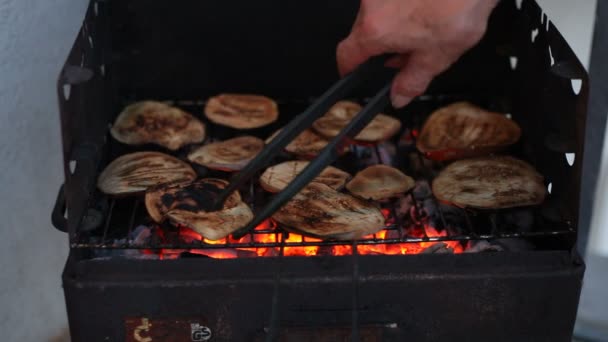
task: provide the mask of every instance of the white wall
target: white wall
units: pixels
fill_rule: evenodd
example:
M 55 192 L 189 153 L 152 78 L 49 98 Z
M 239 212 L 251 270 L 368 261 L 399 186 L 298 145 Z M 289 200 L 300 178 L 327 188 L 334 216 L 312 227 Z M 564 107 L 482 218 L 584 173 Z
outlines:
M 608 257 L 608 139 L 605 139 L 603 149 L 603 155 L 601 165 L 601 171 L 598 177 L 597 185 L 596 200 L 594 207 L 594 213 L 589 241 L 589 253 L 593 253 L 604 257 Z M 606 130 L 608 133 L 608 126 Z
M 63 177 L 58 110 L 54 91 L 56 78 L 79 27 L 86 7 L 86 0 L 0 0 L 0 184 L 2 196 L 0 200 L 0 329 L 2 341 L 47 341 L 62 332 L 67 324 L 60 279 L 60 274 L 67 255 L 67 236 L 51 228 L 50 214 L 55 195 Z
M 537 2 L 564 37 L 585 66 L 589 65 L 592 38 L 595 19 L 595 14 L 596 0 L 536 0 Z

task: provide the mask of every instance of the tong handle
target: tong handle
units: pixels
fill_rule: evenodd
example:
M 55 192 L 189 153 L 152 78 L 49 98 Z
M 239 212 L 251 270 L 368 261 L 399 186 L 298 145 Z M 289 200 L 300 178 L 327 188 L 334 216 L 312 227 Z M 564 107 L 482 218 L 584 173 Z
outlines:
M 341 148 L 355 137 L 363 128 L 369 124 L 376 115 L 390 104 L 390 90 L 391 86 L 390 83 L 380 90 L 369 102 L 350 122 L 336 137 L 334 137 L 315 159 L 310 162 L 306 168 L 304 168 L 286 188 L 274 196 L 271 200 L 254 218 L 247 226 L 233 234 L 233 238 L 240 238 L 253 229 L 273 214 L 315 178 L 326 167 L 332 163 L 339 157 Z
M 338 101 L 342 99 L 347 95 L 357 86 L 367 79 L 383 67 L 390 55 L 380 55 L 371 58 L 353 71 L 337 82 L 303 112 L 292 119 L 266 147 L 251 161 L 239 172 L 232 176 L 230 180 L 230 184 L 219 194 L 214 203 L 213 209 L 217 210 L 221 209 L 226 199 L 236 190 L 254 176 L 256 172 L 270 163 L 274 157 L 278 154 L 294 139 L 303 131 L 311 126 L 314 121 L 323 115 Z

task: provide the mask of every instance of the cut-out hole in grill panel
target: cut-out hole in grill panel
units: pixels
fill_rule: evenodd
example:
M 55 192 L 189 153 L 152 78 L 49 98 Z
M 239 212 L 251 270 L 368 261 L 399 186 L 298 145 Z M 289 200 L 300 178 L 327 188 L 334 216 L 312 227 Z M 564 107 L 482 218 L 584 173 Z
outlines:
M 77 165 L 77 161 L 75 160 L 70 160 L 68 164 L 68 167 L 71 175 L 72 173 L 72 176 L 75 172 Z
M 510 66 L 512 70 L 516 70 L 517 68 L 518 62 L 518 58 L 515 56 L 510 56 L 509 59 Z
M 531 42 L 534 43 L 539 33 L 539 29 L 538 28 L 534 28 L 536 29 L 531 30 Z
M 579 94 L 582 87 L 582 80 L 580 79 L 571 79 L 571 84 L 574 94 L 578 95 Z
M 69 100 L 71 92 L 71 85 L 69 84 L 64 84 L 62 87 L 63 96 L 66 101 Z
M 565 156 L 567 163 L 571 166 L 573 166 L 575 161 L 575 153 L 566 153 Z

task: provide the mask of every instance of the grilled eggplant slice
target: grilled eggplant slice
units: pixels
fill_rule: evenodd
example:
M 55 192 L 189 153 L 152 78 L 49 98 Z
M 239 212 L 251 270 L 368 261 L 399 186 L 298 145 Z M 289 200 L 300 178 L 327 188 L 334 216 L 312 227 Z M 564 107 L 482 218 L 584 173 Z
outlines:
M 490 153 L 517 142 L 521 135 L 521 129 L 516 123 L 501 114 L 488 111 L 467 102 L 458 102 L 442 108 L 432 113 L 424 124 L 417 141 L 418 150 L 425 153 L 433 159 L 457 159 L 463 156 L 478 156 Z M 440 158 L 433 158 L 435 154 Z
M 127 195 L 146 191 L 148 188 L 162 184 L 177 184 L 188 183 L 192 181 L 196 178 L 196 174 L 190 165 L 176 158 L 169 155 L 157 152 L 138 152 L 124 155 L 112 161 L 101 173 L 98 178 L 97 185 L 102 192 L 112 195 Z
M 235 94 L 222 94 L 208 99 L 205 109 L 205 115 L 214 123 L 238 129 L 251 129 L 265 126 L 277 120 L 278 116 L 278 108 L 276 102 L 267 97 L 257 95 Z
M 287 152 L 304 159 L 311 159 L 315 157 L 326 147 L 329 142 L 329 140 L 310 129 L 306 129 L 286 146 L 285 149 Z M 266 145 L 281 131 L 279 130 L 266 139 Z M 349 146 L 345 146 L 340 151 L 340 155 L 348 152 Z
M 400 171 L 392 167 L 384 165 L 373 165 L 357 173 L 353 179 L 345 185 L 352 194 L 365 199 L 378 200 L 393 197 L 402 194 L 414 187 L 415 183 L 413 179 Z
M 204 145 L 194 150 L 188 155 L 188 159 L 193 162 L 207 167 L 213 169 L 227 171 L 235 171 L 240 170 L 256 156 L 264 147 L 264 143 L 261 139 L 251 136 L 242 136 L 220 142 L 216 142 Z
M 178 108 L 154 101 L 142 101 L 130 105 L 125 108 L 116 119 L 110 131 L 112 136 L 118 141 L 130 145 L 140 145 L 149 143 L 159 145 L 171 150 L 176 150 L 186 145 L 194 143 L 199 143 L 203 141 L 205 137 L 205 125 L 200 121 L 190 114 Z
M 245 226 L 253 217 L 253 213 L 246 203 L 242 201 L 239 192 L 232 193 L 225 202 L 223 208 L 217 211 L 211 211 L 210 206 L 218 195 L 228 184 L 226 180 L 207 178 L 185 185 L 161 187 L 146 192 L 145 203 L 149 214 L 155 222 L 169 221 L 173 224 L 186 226 L 194 230 L 209 240 L 218 240 Z
M 543 202 L 546 194 L 542 176 L 530 165 L 523 161 L 507 156 L 497 156 L 495 157 L 483 157 L 456 161 L 444 169 L 434 180 L 432 184 L 432 191 L 438 199 L 461 207 L 485 208 L 492 209 L 505 208 L 539 204 Z
M 285 226 L 299 232 L 326 239 L 348 240 L 361 238 L 366 235 L 374 233 L 384 228 L 385 220 L 377 206 L 366 201 L 336 191 L 325 184 L 312 182 L 273 215 L 273 219 Z
M 278 192 L 282 190 L 308 165 L 309 161 L 289 161 L 267 168 L 260 178 L 260 183 L 264 189 L 270 192 Z M 335 190 L 339 190 L 344 186 L 346 182 L 351 176 L 350 174 L 332 166 L 327 166 L 314 180 L 314 182 L 322 183 Z
M 322 135 L 329 138 L 335 137 L 352 119 L 362 108 L 361 106 L 356 103 L 349 101 L 339 101 L 323 116 L 313 123 L 313 128 Z M 401 127 L 401 122 L 393 117 L 383 114 L 378 114 L 354 139 L 362 142 L 379 142 L 389 139 L 397 133 Z

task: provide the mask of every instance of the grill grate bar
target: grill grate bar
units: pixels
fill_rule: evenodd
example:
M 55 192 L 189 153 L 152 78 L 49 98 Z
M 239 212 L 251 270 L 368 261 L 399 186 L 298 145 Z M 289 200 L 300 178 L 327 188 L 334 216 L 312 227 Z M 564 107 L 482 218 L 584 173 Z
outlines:
M 261 248 L 278 247 L 278 244 L 273 242 L 269 243 L 264 242 L 248 243 L 234 243 L 230 242 L 225 244 L 207 244 L 203 242 L 199 243 L 181 243 L 173 244 L 165 243 L 141 245 L 129 245 L 121 243 L 108 244 L 102 243 L 72 243 L 71 248 L 119 249 L 193 249 L 213 249 L 236 248 Z M 546 232 L 502 233 L 494 235 L 490 234 L 468 235 L 462 235 L 440 236 L 424 238 L 424 237 L 389 238 L 381 240 L 381 244 L 393 244 L 429 242 L 454 241 L 485 240 L 509 238 L 529 238 L 547 236 L 564 236 L 576 234 L 574 230 L 570 228 L 563 230 Z M 285 242 L 285 247 L 302 247 L 325 246 L 339 246 L 350 245 L 352 241 L 309 241 L 305 240 L 302 242 Z M 362 239 L 357 241 L 358 245 L 371 245 L 378 244 L 378 240 L 370 239 Z M 280 234 L 278 231 L 274 234 Z
M 353 241 L 351 246 L 352 250 L 351 258 L 352 264 L 352 282 L 351 280 L 352 287 L 351 320 L 351 341 L 356 342 L 360 341 L 359 332 L 359 319 L 358 315 L 359 309 L 358 310 L 359 296 L 359 262 L 357 245 L 357 241 Z
M 138 209 L 140 200 L 138 199 L 137 198 L 134 202 L 132 211 L 130 216 L 128 228 L 128 233 L 127 237 L 129 240 L 130 241 L 132 236 L 133 230 L 134 227 L 136 214 Z
M 504 211 L 462 210 L 462 220 L 455 226 L 451 220 L 453 215 L 460 216 L 459 210 L 449 211 L 432 195 L 417 198 L 413 190 L 405 195 L 410 196 L 413 208 L 411 221 L 406 212 L 401 212 L 400 199 L 393 199 L 383 206 L 383 213 L 389 213 L 389 221 L 383 232 L 374 234 L 357 241 L 357 245 L 392 244 L 451 241 L 488 240 L 504 238 L 526 238 L 575 235 L 575 229 L 568 223 L 546 218 L 537 210 L 533 210 L 535 226 L 533 231 L 514 231 L 503 217 Z M 131 236 L 137 224 L 146 224 L 150 222 L 141 208 L 141 199 L 133 198 L 133 211 L 124 210 L 131 204 L 130 200 L 110 198 L 109 206 L 102 233 L 98 235 L 86 234 L 77 234 L 71 242 L 71 248 L 118 249 L 195 249 L 262 248 L 299 247 L 348 246 L 352 241 L 324 241 L 317 238 L 300 235 L 300 238 L 286 239 L 289 235 L 284 227 L 277 226 L 273 220 L 267 225 L 257 228 L 241 239 L 235 239 L 231 236 L 213 244 L 200 240 L 184 240 L 173 231 L 166 232 L 163 227 L 149 226 L 153 231 L 163 231 L 162 235 L 143 244 L 135 244 Z M 431 182 L 440 166 L 437 162 L 430 163 L 423 155 L 415 150 L 416 137 L 415 130 L 423 121 L 404 119 L 404 126 L 410 131 L 405 150 L 414 158 L 411 165 L 412 169 L 402 169 L 407 174 L 414 175 L 418 182 L 422 181 L 431 191 Z M 345 170 L 354 171 L 362 169 L 368 161 L 389 165 L 395 156 L 390 148 L 394 147 L 398 152 L 403 147 L 397 144 L 390 146 L 386 142 L 370 146 L 352 145 L 351 150 L 355 160 L 345 159 Z M 253 210 L 265 201 L 265 193 L 258 188 L 255 176 L 241 191 L 243 198 Z M 432 212 L 437 215 L 435 221 L 430 221 L 440 233 L 447 232 L 446 236 L 429 236 L 425 228 Z M 200 101 L 182 102 L 181 105 L 196 106 L 205 103 Z M 481 222 L 488 225 L 488 229 L 474 227 Z M 129 235 L 112 239 L 121 232 Z M 212 141 L 218 137 L 210 137 Z M 169 235 L 172 239 L 164 239 Z M 101 235 L 101 240 L 95 238 Z M 410 221 L 417 225 L 410 225 Z
M 465 227 L 470 232 L 468 233 L 474 237 L 478 237 L 477 233 L 476 233 L 472 223 L 468 212 L 466 209 L 465 209 L 460 210 L 464 213 L 464 216 L 466 224 Z
M 104 228 L 101 241 L 102 241 L 103 244 L 105 244 L 106 239 L 109 228 L 110 223 L 112 218 L 113 211 L 116 201 L 115 199 L 111 199 L 110 206 L 108 212 L 108 213 L 104 227 Z
M 493 235 L 498 234 L 499 230 L 499 229 L 496 223 L 496 214 L 497 213 L 493 212 L 489 214 L 489 218 L 491 226 L 491 235 Z

